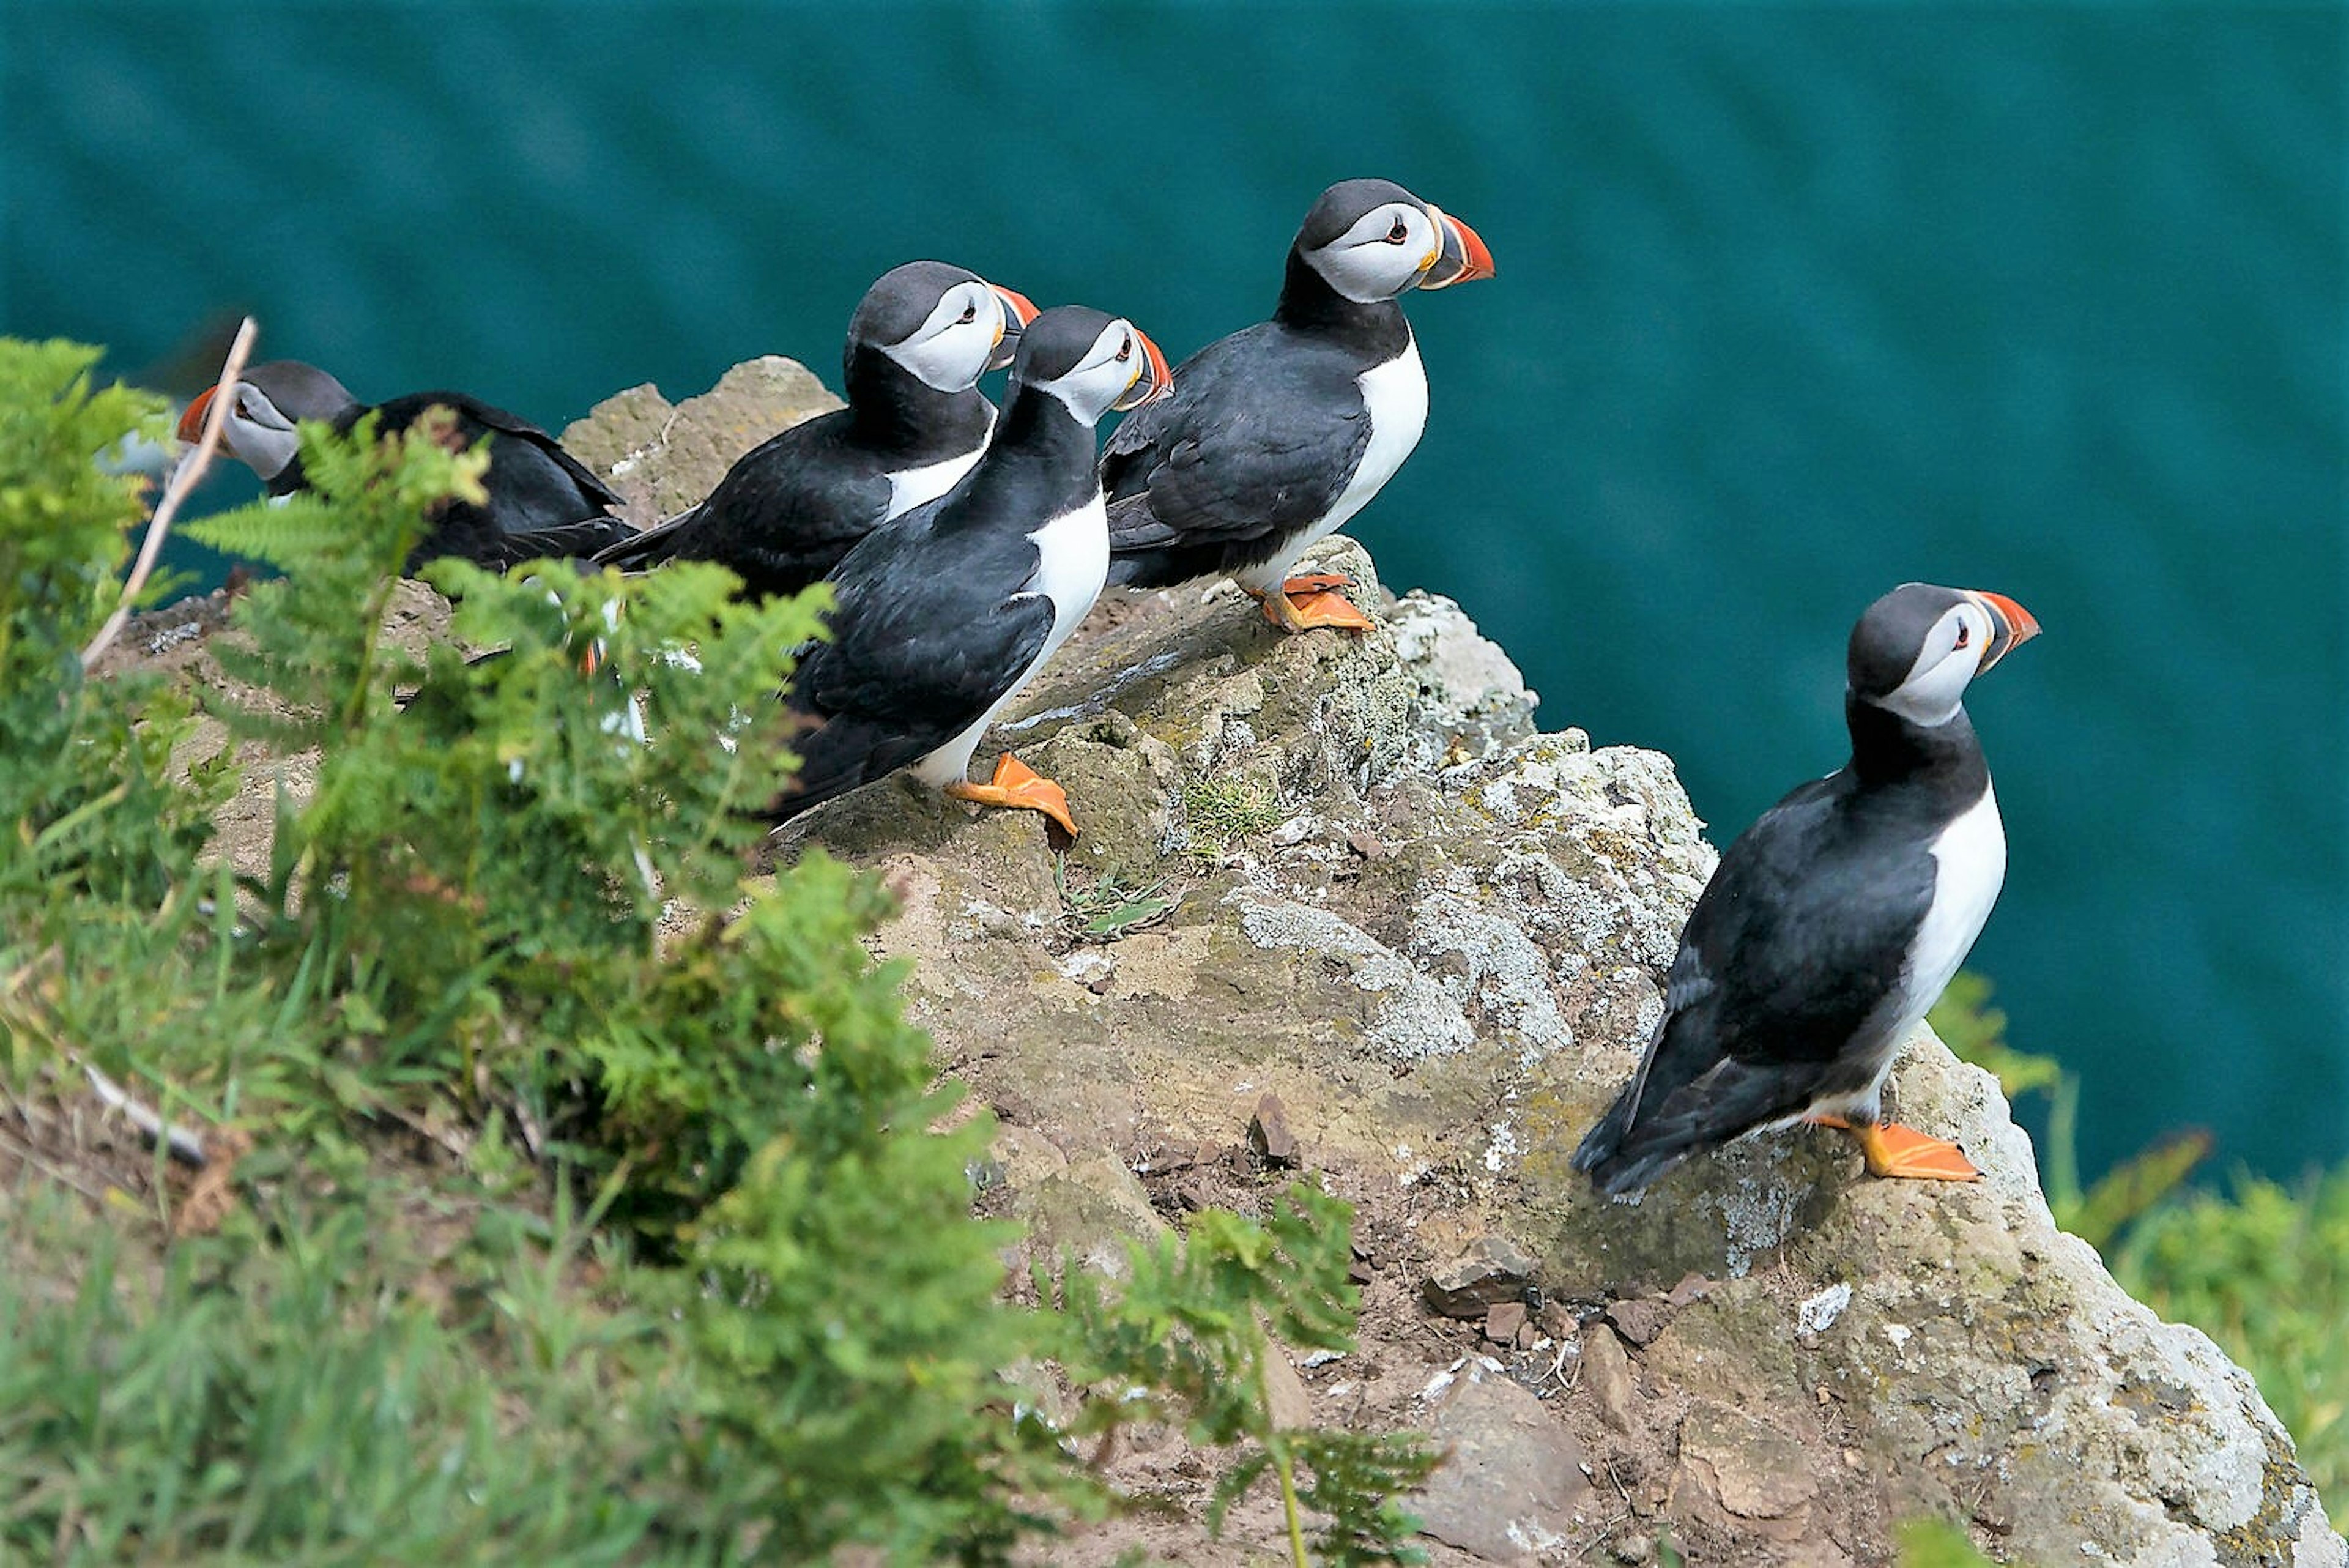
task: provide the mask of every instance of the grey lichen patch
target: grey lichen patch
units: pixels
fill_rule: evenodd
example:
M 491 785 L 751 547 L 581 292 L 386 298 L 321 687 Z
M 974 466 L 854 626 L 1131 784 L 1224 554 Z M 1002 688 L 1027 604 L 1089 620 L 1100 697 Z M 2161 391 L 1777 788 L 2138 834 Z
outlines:
M 1526 688 L 1521 672 L 1498 645 L 1485 638 L 1453 599 L 1415 589 L 1395 603 L 1387 619 L 1398 662 L 1418 683 L 1420 724 L 1445 738 L 1447 751 L 1454 739 L 1474 738 L 1475 753 L 1530 737 L 1538 695 Z
M 2295 1568 L 2334 1568 L 2343 1559 L 2333 1549 L 2340 1542 L 2330 1527 L 2323 1505 L 2286 1444 L 2271 1436 L 2260 1510 L 2242 1525 L 2216 1533 L 2216 1556 L 2222 1568 L 2269 1568 L 2275 1563 Z
M 1711 1199 L 1718 1206 L 1723 1238 L 1723 1262 L 1731 1278 L 1744 1278 L 1758 1257 L 1774 1251 L 1787 1241 L 1808 1191 L 1789 1182 L 1780 1167 L 1778 1139 L 1786 1135 L 1771 1135 L 1763 1138 L 1746 1140 L 1723 1155 L 1728 1179 L 1716 1184 Z
M 1352 985 L 1379 998 L 1380 1005 L 1361 1044 L 1392 1064 L 1406 1064 L 1463 1051 L 1475 1042 L 1475 1032 L 1456 1003 L 1443 990 L 1391 949 L 1330 911 L 1293 902 L 1267 900 L 1245 891 L 1237 891 L 1227 899 L 1240 909 L 1240 926 L 1248 940 L 1260 949 L 1295 951 L 1337 973 Z
M 1520 1066 L 1528 1066 L 1548 1054 L 1573 1044 L 1573 1033 L 1559 1012 L 1549 960 L 1520 925 L 1474 898 L 1449 888 L 1429 892 L 1412 910 L 1409 951 L 1413 962 L 1429 971 L 1464 1014 L 1473 1009 L 1488 1033 L 1516 1048 Z

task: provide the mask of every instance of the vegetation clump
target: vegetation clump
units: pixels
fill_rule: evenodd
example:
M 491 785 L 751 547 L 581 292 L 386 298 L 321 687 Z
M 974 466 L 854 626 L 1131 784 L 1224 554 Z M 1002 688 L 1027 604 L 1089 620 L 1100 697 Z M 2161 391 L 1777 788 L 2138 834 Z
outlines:
M 450 452 L 427 422 L 389 441 L 302 431 L 314 493 L 207 520 L 199 535 L 283 571 L 243 597 L 216 653 L 241 687 L 195 702 L 151 676 L 88 680 L 78 650 L 112 608 L 141 485 L 92 462 L 132 429 L 165 435 L 159 400 L 91 384 L 89 349 L 0 342 L 0 1557 L 11 1561 L 814 1562 L 859 1542 L 898 1563 L 1004 1563 L 1017 1543 L 1114 1504 L 1063 1432 L 1014 1400 L 1000 1369 L 1045 1354 L 1179 1401 L 1199 1392 L 1137 1359 L 1125 1336 L 1139 1314 L 1171 1314 L 1200 1356 L 1262 1355 L 1266 1324 L 1313 1345 L 1342 1340 L 1353 1313 L 1344 1206 L 1303 1193 L 1266 1231 L 1218 1215 L 1114 1301 L 1071 1276 L 1067 1312 L 1014 1306 L 1002 1290 L 1011 1226 L 972 1218 L 970 1179 L 992 1133 L 936 1083 L 927 1038 L 903 1017 L 899 966 L 873 964 L 860 942 L 888 908 L 876 883 L 812 850 L 770 879 L 745 875 L 761 807 L 786 785 L 792 761 L 776 692 L 820 621 L 821 597 L 740 605 L 722 569 L 686 565 L 633 582 L 549 563 L 502 578 L 450 561 L 427 575 L 458 599 L 457 636 L 499 656 L 405 652 L 381 632 L 401 563 L 438 500 L 478 486 L 481 456 Z M 1273 1434 L 1245 1386 L 1195 1420 L 1218 1442 L 1253 1436 L 1338 1563 L 1400 1560 L 1411 1522 L 1389 1500 L 1425 1469 L 1409 1444 Z M 215 814 L 249 769 L 281 771 L 267 864 L 235 865 L 216 839 Z M 126 1085 L 202 1164 L 178 1170 L 170 1144 L 81 1137 L 85 1075 Z M 1085 1434 L 1133 1418 L 1115 1398 L 1085 1406 Z

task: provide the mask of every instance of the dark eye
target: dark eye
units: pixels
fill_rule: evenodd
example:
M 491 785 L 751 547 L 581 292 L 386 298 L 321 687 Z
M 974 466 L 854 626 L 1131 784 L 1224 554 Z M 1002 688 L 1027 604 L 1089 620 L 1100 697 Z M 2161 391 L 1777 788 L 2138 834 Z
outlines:
M 975 304 L 967 304 L 963 312 L 958 319 L 960 323 L 967 324 L 976 321 L 977 308 Z
M 1118 362 L 1124 362 L 1130 359 L 1133 348 L 1133 341 L 1130 337 L 1123 339 L 1115 358 Z
M 1386 236 L 1387 243 L 1399 244 L 1404 243 L 1409 234 L 1409 227 L 1404 219 L 1398 215 Z
M 1958 628 L 1954 645 L 1955 649 L 1964 649 L 1969 646 L 1971 638 L 1970 627 L 1961 621 Z

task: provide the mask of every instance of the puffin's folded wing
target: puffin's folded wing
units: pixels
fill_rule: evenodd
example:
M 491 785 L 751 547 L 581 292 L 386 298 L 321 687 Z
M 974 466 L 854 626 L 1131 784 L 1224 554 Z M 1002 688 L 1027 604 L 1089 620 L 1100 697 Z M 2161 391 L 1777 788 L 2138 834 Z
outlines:
M 814 646 L 800 668 L 786 701 L 814 726 L 790 742 L 802 761 L 792 788 L 775 806 L 777 818 L 785 818 L 921 759 L 977 722 L 1040 653 L 1053 624 L 1052 603 L 1041 596 L 1024 596 L 975 618 L 957 619 L 931 613 L 918 600 L 846 600 L 842 607 L 847 623 L 835 622 L 833 641 Z

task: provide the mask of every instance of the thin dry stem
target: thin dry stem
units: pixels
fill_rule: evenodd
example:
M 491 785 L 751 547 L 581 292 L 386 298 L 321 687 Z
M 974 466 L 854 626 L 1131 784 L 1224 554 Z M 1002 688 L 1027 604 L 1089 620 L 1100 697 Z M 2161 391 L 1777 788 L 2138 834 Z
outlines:
M 134 1098 L 96 1066 L 82 1062 L 83 1070 L 93 1090 L 109 1106 L 121 1114 L 150 1139 L 165 1145 L 172 1154 L 192 1166 L 202 1167 L 207 1161 L 202 1137 L 194 1132 L 170 1122 L 154 1110 Z
M 225 360 L 200 441 L 191 453 L 175 467 L 164 494 L 151 516 L 138 556 L 121 592 L 119 604 L 79 656 L 86 669 L 118 636 L 153 569 L 172 519 L 181 504 L 205 473 L 219 445 L 228 411 L 234 406 L 233 388 L 247 362 L 258 330 L 254 317 L 244 317 Z

